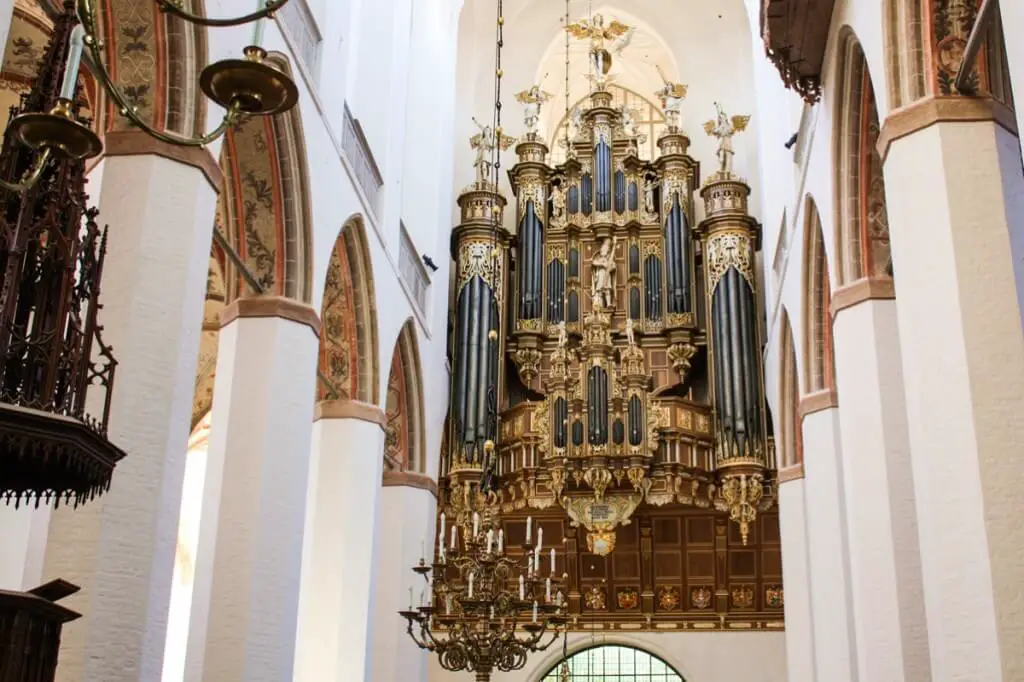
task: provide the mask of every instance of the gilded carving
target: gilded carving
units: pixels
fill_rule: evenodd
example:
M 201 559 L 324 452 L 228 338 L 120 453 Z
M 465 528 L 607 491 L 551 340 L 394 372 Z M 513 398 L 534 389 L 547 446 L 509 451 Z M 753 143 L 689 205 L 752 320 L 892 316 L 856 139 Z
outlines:
M 732 597 L 733 605 L 738 608 L 752 608 L 754 600 L 754 592 L 752 587 L 748 585 L 742 585 L 732 589 L 731 593 Z
M 692 344 L 686 343 L 677 343 L 668 347 L 667 356 L 672 365 L 673 370 L 677 372 L 681 383 L 685 383 L 688 374 L 691 368 L 691 362 L 697 351 L 697 347 Z
M 499 254 L 492 253 L 495 248 L 493 243 L 488 241 L 468 241 L 459 246 L 459 273 L 458 280 L 460 290 L 473 276 L 478 276 L 491 287 L 499 301 L 501 300 L 502 260 Z
M 674 611 L 678 609 L 680 604 L 680 599 L 679 590 L 673 586 L 663 586 L 659 588 L 657 595 L 657 605 L 659 610 L 664 611 Z
M 711 604 L 713 594 L 711 589 L 706 586 L 700 586 L 692 589 L 691 594 L 691 603 L 694 608 L 698 610 L 707 610 Z
M 759 474 L 728 475 L 723 478 L 720 493 L 729 512 L 731 520 L 739 524 L 743 543 L 747 544 L 751 524 L 755 521 L 757 513 L 757 507 L 763 496 L 763 477 Z
M 537 376 L 539 372 L 541 359 L 541 353 L 534 349 L 519 348 L 513 352 L 513 360 L 517 368 L 518 373 L 524 384 L 528 387 L 532 382 L 533 378 Z
M 584 601 L 587 608 L 591 610 L 606 610 L 606 593 L 604 588 L 596 586 L 592 586 L 584 593 Z
M 534 319 L 520 319 L 516 321 L 516 331 L 527 331 L 541 333 L 543 330 L 543 321 L 539 318 Z
M 765 604 L 770 608 L 782 608 L 784 605 L 784 590 L 782 585 L 770 585 L 765 588 Z
M 618 589 L 617 596 L 617 602 L 619 609 L 626 610 L 632 610 L 637 608 L 639 603 L 639 594 L 637 590 L 633 588 Z
M 745 233 L 733 231 L 721 231 L 710 235 L 705 241 L 705 260 L 709 283 L 709 293 L 713 293 L 719 281 L 725 274 L 729 268 L 735 268 L 744 278 L 753 289 L 755 287 L 753 266 L 752 245 L 750 237 Z

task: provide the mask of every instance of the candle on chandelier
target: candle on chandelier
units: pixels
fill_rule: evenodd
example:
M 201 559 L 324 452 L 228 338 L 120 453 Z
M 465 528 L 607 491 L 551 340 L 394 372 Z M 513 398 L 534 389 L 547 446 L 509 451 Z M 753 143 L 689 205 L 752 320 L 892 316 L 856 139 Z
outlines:
M 440 516 L 440 531 L 439 533 L 440 543 L 443 547 L 444 542 L 446 526 L 446 516 L 443 511 Z
M 551 596 L 552 583 L 550 577 L 546 579 L 546 602 L 551 603 Z
M 531 540 L 532 530 L 532 516 L 527 518 L 526 529 L 526 543 L 529 544 Z
M 409 610 L 412 611 L 413 609 L 413 588 L 411 585 L 409 588 Z
M 498 553 L 503 555 L 504 537 L 503 529 L 500 529 L 498 535 Z
M 451 535 L 450 546 L 452 550 L 456 550 L 457 538 L 457 526 L 453 526 L 451 529 Z
M 421 553 L 420 562 L 421 564 L 425 563 L 425 540 L 421 540 Z
M 472 600 L 473 596 L 474 578 L 475 577 L 473 572 L 470 572 L 468 578 L 468 591 L 467 598 Z
M 479 514 L 476 512 L 474 512 L 473 517 L 473 531 L 472 536 L 474 539 L 477 537 L 479 529 Z
M 538 527 L 537 534 L 537 539 L 536 552 L 540 552 L 542 546 L 543 538 L 543 529 L 540 527 Z
M 426 594 L 426 590 L 425 588 L 421 590 L 421 593 L 420 606 L 423 607 L 427 606 Z
M 253 33 L 252 45 L 259 47 L 261 45 L 264 32 L 264 24 L 267 18 L 260 18 L 255 23 Z M 257 0 L 257 11 L 261 11 L 265 8 L 266 0 Z
M 535 550 L 534 553 L 534 573 L 539 575 L 540 567 L 540 553 Z
M 487 532 L 487 540 L 486 538 L 487 546 L 487 553 L 491 553 L 493 544 L 494 536 L 493 529 L 489 529 Z
M 532 615 L 532 619 L 533 623 L 537 623 L 538 613 L 538 603 L 535 599 L 533 603 Z
M 83 26 L 76 26 L 72 31 L 69 41 L 68 55 L 59 98 L 73 101 L 78 81 L 79 71 L 84 42 L 85 32 Z
M 555 549 L 551 547 L 550 553 L 551 575 L 555 575 L 556 555 Z
M 519 576 L 519 597 L 520 601 L 525 600 L 525 586 L 524 577 L 521 573 Z

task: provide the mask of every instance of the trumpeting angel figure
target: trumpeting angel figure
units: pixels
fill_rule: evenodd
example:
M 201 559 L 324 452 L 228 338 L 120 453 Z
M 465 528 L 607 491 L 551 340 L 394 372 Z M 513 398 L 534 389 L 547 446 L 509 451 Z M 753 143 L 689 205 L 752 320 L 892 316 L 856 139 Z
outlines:
M 687 94 L 687 86 L 681 83 L 677 83 L 666 78 L 659 65 L 657 69 L 663 83 L 663 87 L 654 93 L 661 101 L 663 112 L 670 126 L 678 128 L 680 116 L 680 108 Z
M 540 113 L 543 104 L 552 99 L 553 95 L 540 89 L 540 86 L 535 85 L 527 90 L 520 92 L 515 95 L 517 101 L 524 105 L 524 123 L 527 129 L 527 133 L 536 134 L 538 126 Z
M 592 72 L 592 77 L 598 87 L 602 87 L 611 68 L 612 62 L 611 51 L 618 55 L 630 44 L 636 28 L 628 26 L 614 19 L 606 26 L 603 15 L 596 14 L 590 19 L 582 19 L 566 26 L 566 30 L 577 39 L 590 40 L 590 64 Z M 605 46 L 605 41 L 611 41 L 610 52 Z
M 705 133 L 719 139 L 719 147 L 717 153 L 719 164 L 719 173 L 726 175 L 731 175 L 733 154 L 732 137 L 737 133 L 745 130 L 750 120 L 751 115 L 736 115 L 731 117 L 727 116 L 719 102 L 715 102 L 717 115 L 716 120 L 708 121 L 704 124 Z
M 474 166 L 477 172 L 477 183 L 487 182 L 493 169 L 492 154 L 497 147 L 503 151 L 507 149 L 515 142 L 515 138 L 510 137 L 500 133 L 496 134 L 491 126 L 482 124 L 473 117 L 472 121 L 481 131 L 470 138 L 470 147 L 476 151 Z

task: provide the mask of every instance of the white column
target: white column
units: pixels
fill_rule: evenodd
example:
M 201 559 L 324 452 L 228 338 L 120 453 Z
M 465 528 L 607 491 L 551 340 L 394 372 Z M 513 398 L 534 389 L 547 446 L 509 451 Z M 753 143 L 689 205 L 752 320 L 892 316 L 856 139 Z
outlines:
M 859 679 L 855 654 L 856 650 L 849 575 L 849 554 L 838 416 L 833 394 L 819 393 L 804 398 L 802 405 L 805 461 L 805 488 L 807 509 L 814 511 L 807 515 L 807 537 L 811 578 L 811 601 L 817 676 L 813 679 L 823 682 L 855 682 Z M 806 406 L 819 401 L 824 410 Z
M 1024 539 L 1019 482 L 1024 479 L 1024 337 L 1020 308 L 1024 295 L 1024 191 L 1018 139 L 991 122 L 940 122 L 893 141 L 885 163 L 888 211 L 899 300 L 898 313 L 932 668 L 942 679 L 1014 682 L 1024 679 L 1024 606 Z
M 3 0 L 0 4 L 0 45 L 6 49 L 7 42 L 13 17 L 14 5 L 14 0 Z M 2 55 L 0 55 L 0 61 L 2 61 Z
M 64 629 L 58 681 L 129 682 L 160 679 L 176 539 L 215 204 L 215 192 L 200 169 L 153 155 L 107 157 L 99 204 L 101 222 L 110 226 L 109 247 L 103 274 L 100 317 L 105 342 L 111 345 L 118 361 L 109 424 L 110 438 L 128 453 L 114 471 L 112 489 L 100 499 L 77 510 L 62 508 L 52 514 L 43 579 L 64 578 L 83 588 L 65 603 L 85 616 Z
M 911 462 L 895 301 L 891 299 L 868 299 L 837 311 L 833 321 L 837 388 L 842 400 L 840 416 L 843 467 L 850 543 L 850 568 L 858 649 L 858 668 L 864 680 L 918 681 L 931 680 Z M 842 289 L 834 294 L 833 301 L 842 299 Z M 852 286 L 865 289 L 866 281 Z
M 433 561 L 436 506 L 436 498 L 431 490 L 403 485 L 388 485 L 382 488 L 377 537 L 377 548 L 371 636 L 373 680 L 400 680 L 404 682 L 427 682 L 428 668 L 427 654 L 416 645 L 407 633 L 407 621 L 397 613 L 409 607 L 409 587 L 413 588 L 414 607 L 419 607 L 422 594 L 429 601 L 431 593 L 425 580 L 411 570 L 422 557 L 429 566 Z
M 185 677 L 189 681 L 279 682 L 292 679 L 313 404 L 314 400 L 319 321 L 315 312 L 305 305 L 279 296 L 236 299 L 222 311 L 208 456 L 203 495 Z
M 306 507 L 306 536 L 303 548 L 298 637 L 295 659 L 295 679 L 322 682 L 368 682 L 384 678 L 371 674 L 371 659 L 368 649 L 376 562 L 375 533 L 379 511 L 383 458 L 385 416 L 378 407 L 351 401 L 325 401 L 317 405 L 313 430 L 309 491 Z
M 0 503 L 0 590 L 24 591 L 35 588 L 42 583 L 42 575 L 51 510 L 47 507 L 38 507 L 23 504 L 19 509 L 12 504 Z
M 1020 27 L 1024 26 L 1024 3 L 1009 1 L 999 2 L 998 10 L 1001 14 L 1005 41 L 1005 48 L 1010 69 L 1010 78 L 1013 91 L 1017 101 L 1016 112 L 1018 124 L 1018 131 L 1024 130 L 1024 108 L 1019 104 L 1020 98 L 1024 96 L 1024 42 L 1019 39 Z
M 805 484 L 802 464 L 790 469 L 799 471 L 799 478 L 791 471 L 789 480 L 782 481 L 782 472 L 780 472 L 779 499 L 779 519 L 782 543 L 783 576 L 785 588 L 785 601 L 784 605 L 788 680 L 792 682 L 812 682 L 815 678 L 815 642 L 812 610 L 811 585 L 813 578 L 810 571 L 807 526 L 808 521 Z

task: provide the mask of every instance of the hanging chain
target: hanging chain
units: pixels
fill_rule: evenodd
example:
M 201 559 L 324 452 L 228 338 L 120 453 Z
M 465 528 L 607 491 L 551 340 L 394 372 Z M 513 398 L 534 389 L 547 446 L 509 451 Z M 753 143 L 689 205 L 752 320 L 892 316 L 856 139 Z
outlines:
M 569 156 L 570 137 L 569 136 L 570 118 L 569 114 L 570 96 L 570 86 L 569 82 L 570 74 L 570 58 L 569 54 L 570 48 L 569 17 L 569 0 L 565 0 L 565 14 L 564 19 L 565 41 L 565 140 L 566 156 Z

